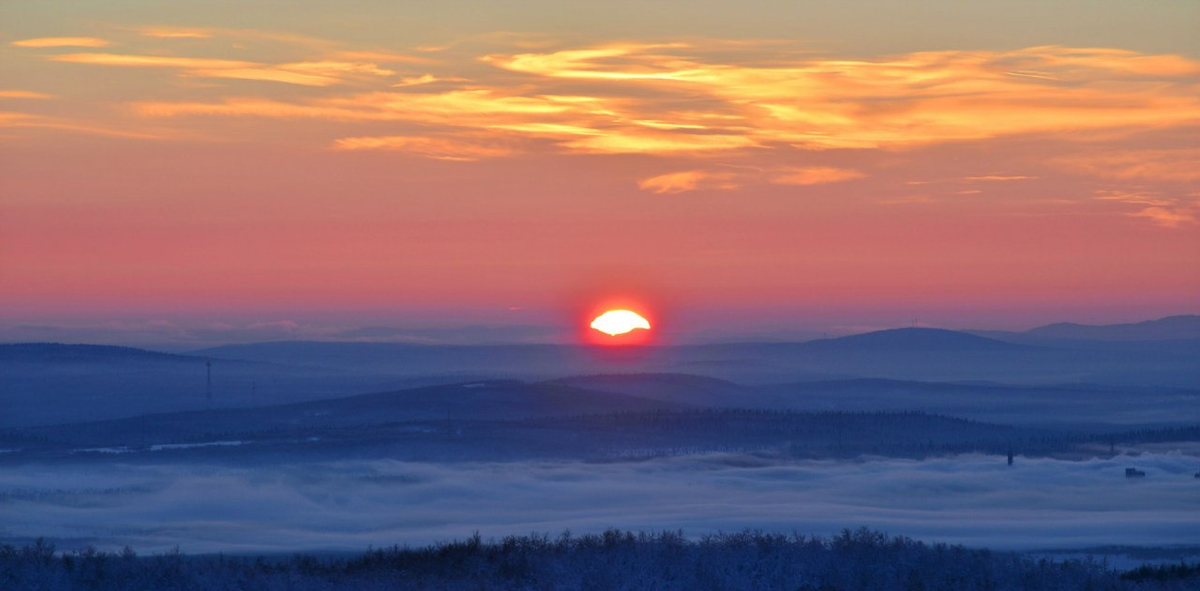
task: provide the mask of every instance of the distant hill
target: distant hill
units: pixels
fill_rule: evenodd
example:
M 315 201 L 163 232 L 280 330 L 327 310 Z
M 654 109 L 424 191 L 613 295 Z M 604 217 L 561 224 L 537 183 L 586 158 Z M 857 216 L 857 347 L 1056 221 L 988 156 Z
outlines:
M 691 406 L 607 392 L 592 391 L 559 384 L 530 384 L 509 380 L 482 381 L 372 393 L 291 404 L 250 408 L 188 411 L 63 426 L 38 427 L 30 429 L 33 434 L 52 433 L 65 440 L 136 443 L 145 438 L 170 441 L 211 433 L 320 431 L 360 426 L 419 421 L 425 422 L 511 420 L 582 415 L 680 410 Z
M 687 374 L 620 374 L 567 377 L 548 382 L 678 403 L 725 408 L 762 408 L 799 411 L 906 411 L 919 410 L 978 420 L 1011 424 L 1038 425 L 1068 425 L 1085 429 L 1193 423 L 1200 421 L 1200 391 L 1193 389 L 1170 389 L 1127 387 L 1106 387 L 1089 384 L 1022 385 L 953 383 L 869 378 L 805 381 L 751 386 Z
M 140 361 L 195 362 L 203 359 L 191 356 L 165 353 L 130 347 L 102 345 L 53 343 L 17 343 L 13 344 L 0 344 L 0 362 L 59 362 L 63 363 L 84 362 Z
M 220 356 L 177 355 L 121 346 L 81 345 L 53 343 L 0 344 L 0 429 L 34 425 L 110 419 L 146 414 L 226 407 L 256 406 L 287 403 L 408 387 L 459 382 L 479 377 L 474 374 L 397 376 L 378 372 L 290 366 L 276 363 L 246 361 Z M 208 396 L 209 374 L 206 364 L 211 359 L 211 402 Z
M 502 369 L 509 366 L 515 372 L 529 371 L 520 366 L 539 365 L 546 371 L 561 374 L 576 370 L 605 369 L 606 365 L 625 373 L 672 373 L 645 368 L 669 368 L 715 352 L 735 358 L 762 355 L 773 356 L 799 350 L 927 352 L 938 351 L 970 352 L 1021 351 L 1030 348 L 962 332 L 924 328 L 904 328 L 798 343 L 730 343 L 668 347 L 593 348 L 569 345 L 430 345 L 387 343 L 316 342 L 308 341 L 256 343 L 202 349 L 191 354 L 313 366 L 390 366 L 401 372 L 407 366 L 431 364 L 440 365 L 458 365 L 458 369 Z
M 960 352 L 979 351 L 988 352 L 1005 351 L 1009 352 L 1027 350 L 1027 347 L 964 332 L 941 329 L 923 328 L 903 328 L 877 331 L 831 339 L 826 339 L 807 342 L 814 348 L 854 349 L 875 351 L 884 350 L 893 350 L 899 352 L 924 351 L 951 351 Z
M 1035 328 L 1024 332 L 1026 336 L 1043 339 L 1125 341 L 1181 340 L 1200 339 L 1200 315 L 1178 315 L 1134 323 L 1103 325 L 1088 325 L 1072 323 L 1056 323 Z
M 277 342 L 229 346 L 192 352 L 197 355 L 225 357 L 318 369 L 401 377 L 462 374 L 534 381 L 570 376 L 605 374 L 696 374 L 748 385 L 802 380 L 874 377 L 922 381 L 988 381 L 1010 383 L 1088 383 L 1184 386 L 1194 384 L 1200 368 L 1190 350 L 1112 351 L 1086 343 L 1010 342 L 964 332 L 926 328 L 905 328 L 796 343 L 734 343 L 633 347 L 594 347 L 571 345 L 421 345 L 385 343 Z
M 758 402 L 751 388 L 721 379 L 688 374 L 670 373 L 650 374 L 605 374 L 565 377 L 545 383 L 564 385 L 580 388 L 610 392 L 678 403 L 724 407 L 751 406 Z
M 443 345 L 392 343 L 282 341 L 222 346 L 191 352 L 195 355 L 215 356 L 300 366 L 369 369 L 400 374 L 420 373 L 483 372 L 497 377 L 525 372 L 529 366 L 542 366 L 547 373 L 555 373 L 554 366 L 582 367 L 591 358 L 582 347 L 558 345 L 507 344 L 503 345 Z
M 1011 424 L 1034 425 L 1070 425 L 1079 428 L 1181 424 L 1194 424 L 1200 421 L 1200 390 L 1133 387 L 1108 387 L 1092 384 L 1017 385 L 1001 384 L 938 383 L 887 379 L 848 379 L 759 386 L 754 390 L 769 406 L 798 410 L 839 410 L 860 411 L 916 409 L 972 419 Z

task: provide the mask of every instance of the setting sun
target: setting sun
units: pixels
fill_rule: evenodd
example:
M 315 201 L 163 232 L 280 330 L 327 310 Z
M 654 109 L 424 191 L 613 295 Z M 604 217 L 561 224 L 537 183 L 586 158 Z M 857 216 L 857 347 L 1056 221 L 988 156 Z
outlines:
M 647 320 L 640 315 L 630 310 L 609 310 L 597 317 L 590 323 L 590 327 L 603 333 L 614 336 L 628 333 L 636 329 L 650 330 L 651 326 Z

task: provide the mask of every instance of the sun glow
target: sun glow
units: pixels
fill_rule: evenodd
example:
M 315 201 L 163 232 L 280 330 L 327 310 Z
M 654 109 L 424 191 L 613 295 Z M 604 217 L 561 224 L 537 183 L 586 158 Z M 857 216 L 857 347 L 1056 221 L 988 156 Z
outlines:
M 651 326 L 647 320 L 633 311 L 621 309 L 622 310 L 609 310 L 594 319 L 590 324 L 591 328 L 611 336 L 622 335 L 638 329 L 650 330 Z

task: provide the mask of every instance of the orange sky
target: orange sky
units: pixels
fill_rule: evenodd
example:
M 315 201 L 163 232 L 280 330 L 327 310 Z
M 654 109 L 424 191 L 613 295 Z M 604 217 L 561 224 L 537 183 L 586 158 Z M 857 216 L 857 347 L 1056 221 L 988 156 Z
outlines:
M 1198 5 L 1163 3 L 1160 13 L 1130 17 L 1112 4 L 1097 10 L 1094 27 L 1030 28 L 951 10 L 921 38 L 898 24 L 891 40 L 880 38 L 880 24 L 855 32 L 825 2 L 813 13 L 843 37 L 821 38 L 822 22 L 808 22 L 790 37 L 765 21 L 701 11 L 692 22 L 654 21 L 640 28 L 544 15 L 528 2 L 529 27 L 513 28 L 520 15 L 507 14 L 491 28 L 466 16 L 422 29 L 418 12 L 290 15 L 273 26 L 260 10 L 218 14 L 190 4 L 171 15 L 131 1 L 102 17 L 97 4 L 84 2 L 75 14 L 12 5 L 3 8 L 0 103 L 0 309 L 5 323 L 99 320 L 352 318 L 357 323 L 556 323 L 594 298 L 642 293 L 696 330 L 744 325 L 827 329 L 859 316 L 879 325 L 908 323 L 917 314 L 934 324 L 1017 327 L 1045 320 L 1122 321 L 1196 311 L 1200 282 L 1200 52 L 1177 20 L 1200 22 Z M 1159 34 L 1110 33 L 1129 17 L 1159 24 Z

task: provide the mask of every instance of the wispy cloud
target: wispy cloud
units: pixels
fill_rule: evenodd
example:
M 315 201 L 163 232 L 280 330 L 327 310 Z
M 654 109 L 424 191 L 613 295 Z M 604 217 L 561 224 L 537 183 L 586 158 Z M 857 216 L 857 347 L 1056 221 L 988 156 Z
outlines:
M 1200 201 L 1189 196 L 1181 197 L 1168 197 L 1159 192 L 1147 191 L 1107 190 L 1098 190 L 1095 196 L 1096 200 L 1114 202 L 1138 206 L 1137 211 L 1129 212 L 1124 215 L 1146 219 L 1160 226 L 1168 228 L 1176 228 L 1197 223 L 1197 215 L 1200 215 Z
M 269 81 L 309 86 L 328 86 L 341 83 L 352 77 L 367 75 L 372 76 L 389 76 L 395 73 L 371 63 L 324 61 L 287 63 L 271 65 L 247 61 L 188 57 L 94 53 L 51 55 L 48 59 L 56 61 L 83 64 L 126 67 L 154 67 L 180 69 L 181 76 Z
M 971 181 L 1008 181 L 1031 180 L 1040 178 L 1036 176 L 1014 175 L 984 175 L 980 176 L 969 176 L 964 178 L 964 180 Z
M 856 170 L 825 166 L 813 166 L 811 167 L 739 167 L 732 170 L 728 169 L 708 170 L 703 169 L 672 172 L 644 179 L 638 182 L 639 189 L 661 194 L 668 193 L 676 193 L 701 189 L 713 189 L 730 190 L 763 183 L 803 186 L 837 183 L 867 177 L 864 173 Z
M 1102 201 L 1115 201 L 1127 203 L 1157 206 L 1172 204 L 1172 200 L 1162 198 L 1160 194 L 1141 191 L 1105 190 L 1100 190 L 1096 192 L 1095 198 Z
M 1184 211 L 1168 209 L 1164 207 L 1152 206 L 1126 215 L 1148 219 L 1159 225 L 1170 228 L 1177 228 L 1185 224 L 1197 224 L 1197 219 L 1192 213 Z
M 388 63 L 429 64 L 437 63 L 435 60 L 422 56 L 416 56 L 391 52 L 381 51 L 338 50 L 328 56 L 332 59 L 355 61 L 366 61 Z M 420 51 L 418 48 L 413 51 Z
M 221 69 L 246 68 L 255 66 L 255 62 L 206 58 L 125 54 L 97 53 L 75 53 L 53 55 L 46 58 L 54 61 L 93 65 L 133 67 L 158 67 L 188 69 Z
M 0 98 L 27 99 L 48 99 L 53 98 L 53 95 L 41 92 L 18 90 L 0 90 Z
M 418 86 L 442 82 L 463 82 L 467 80 L 460 78 L 442 78 L 429 74 L 425 74 L 418 76 L 414 76 L 402 78 L 399 82 L 392 85 L 394 87 L 403 87 Z
M 804 167 L 800 168 L 785 169 L 771 178 L 771 183 L 790 185 L 813 185 L 835 183 L 862 178 L 865 176 L 861 171 L 831 167 Z
M 928 195 L 915 195 L 913 196 L 899 197 L 895 198 L 883 199 L 878 202 L 882 205 L 890 205 L 888 206 L 899 205 L 926 204 L 934 203 L 937 201 Z
M 63 118 L 24 112 L 8 112 L 0 111 L 0 128 L 23 129 L 35 129 L 86 134 L 118 138 L 139 139 L 162 139 L 162 136 L 149 132 L 137 131 Z
M 1053 161 L 1061 168 L 1068 171 L 1106 179 L 1181 182 L 1200 181 L 1200 148 L 1177 148 L 1171 149 L 1114 150 L 1095 153 L 1089 152 L 1063 156 Z
M 153 38 L 174 39 L 206 39 L 211 37 L 215 34 L 212 29 L 177 27 L 147 27 L 138 30 L 142 35 Z
M 207 27 L 155 26 L 145 26 L 132 29 L 140 36 L 163 40 L 199 40 L 218 39 L 224 41 L 232 41 L 240 47 L 249 42 L 263 42 L 285 47 L 290 46 L 322 51 L 332 50 L 337 44 L 325 39 L 283 31 L 255 29 L 249 28 Z
M 604 133 L 566 142 L 561 144 L 572 151 L 597 154 L 678 154 L 726 151 L 759 146 L 752 138 L 729 134 L 682 134 L 643 132 L 629 130 L 622 133 Z
M 469 78 L 453 71 L 455 63 L 442 64 L 448 72 L 429 72 L 387 81 L 390 87 L 421 87 L 437 81 L 452 83 L 448 89 L 421 93 L 372 92 L 294 100 L 232 98 L 204 103 L 139 102 L 138 112 L 158 117 L 196 114 L 343 120 L 402 120 L 480 132 L 489 130 L 551 140 L 561 151 L 597 154 L 703 154 L 788 149 L 889 148 L 1013 135 L 1091 129 L 1134 130 L 1200 121 L 1200 103 L 1186 78 L 1195 64 L 1179 56 L 1147 56 L 1131 52 L 1044 47 L 1010 52 L 927 52 L 870 60 L 805 59 L 763 66 L 703 58 L 703 49 L 680 43 L 611 45 L 535 53 L 483 55 L 483 62 L 521 76 L 518 80 L 485 72 Z M 181 61 L 174 64 L 196 75 L 274 79 L 321 86 L 352 73 L 385 77 L 392 72 L 366 63 L 312 62 L 318 64 L 236 65 L 209 68 Z M 147 57 L 142 64 L 131 58 L 87 58 L 99 64 L 128 59 L 128 65 L 170 64 L 170 58 Z M 1010 76 L 1015 64 L 1024 70 L 1054 72 L 1054 78 Z M 1033 179 L 1025 175 L 985 175 L 969 180 L 992 181 Z
M 702 189 L 736 189 L 739 185 L 732 173 L 717 173 L 700 170 L 691 170 L 664 174 L 644 179 L 638 182 L 638 188 L 648 191 L 658 194 L 671 194 Z
M 441 160 L 458 161 L 471 161 L 487 158 L 510 156 L 519 153 L 517 149 L 498 144 L 495 140 L 486 138 L 425 137 L 421 136 L 384 136 L 380 137 L 357 137 L 343 138 L 335 141 L 334 148 L 341 150 L 391 150 L 402 151 Z
M 874 60 L 810 59 L 770 66 L 738 64 L 697 58 L 701 48 L 677 44 L 623 44 L 543 53 L 493 54 L 484 59 L 498 67 L 542 77 L 600 81 L 629 88 L 680 93 L 707 98 L 703 113 L 728 115 L 732 120 L 720 129 L 735 130 L 757 142 L 779 142 L 812 148 L 883 147 L 1057 130 L 1166 125 L 1200 118 L 1200 102 L 1190 95 L 1188 78 L 1200 69 L 1200 64 L 1179 56 L 1148 56 L 1128 51 L 1040 47 L 1010 52 L 960 51 L 923 52 Z M 696 113 L 669 112 L 658 114 L 657 119 L 690 121 Z M 1043 77 L 1012 77 L 1013 70 L 1053 73 Z M 1020 109 L 1012 102 L 1020 96 Z
M 17 47 L 34 48 L 82 47 L 105 47 L 112 44 L 104 39 L 93 37 L 45 37 L 43 38 L 34 38 L 14 41 L 10 44 Z

